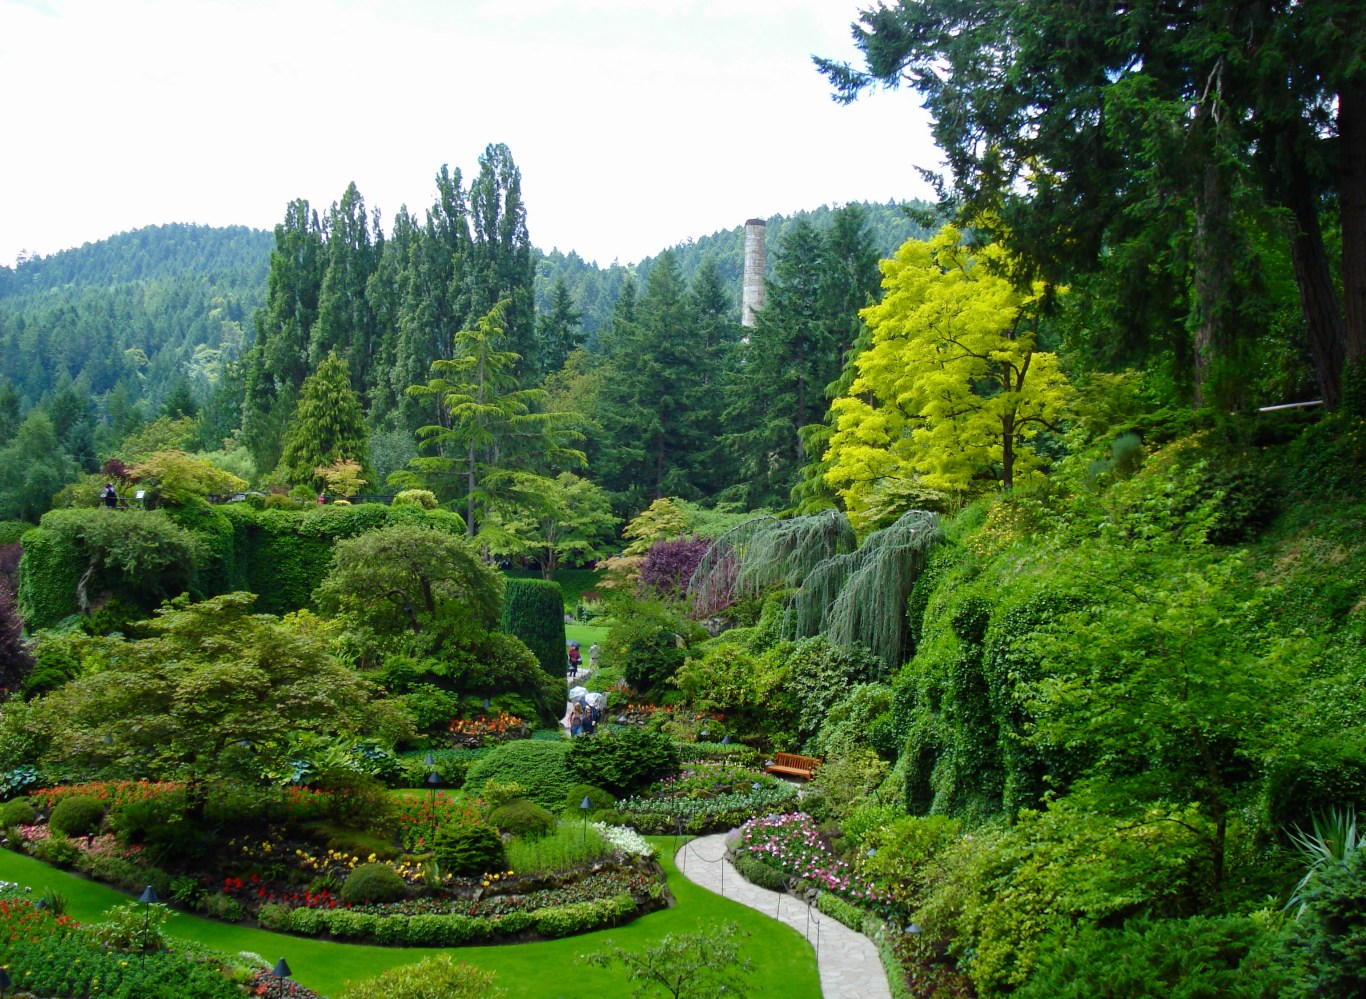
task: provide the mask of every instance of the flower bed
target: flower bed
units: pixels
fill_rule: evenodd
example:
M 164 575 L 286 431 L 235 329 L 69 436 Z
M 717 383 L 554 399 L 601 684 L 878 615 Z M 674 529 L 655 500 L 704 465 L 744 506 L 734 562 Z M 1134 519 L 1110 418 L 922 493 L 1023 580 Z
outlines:
M 797 787 L 766 774 L 723 760 L 708 760 L 686 764 L 678 776 L 653 785 L 642 795 L 620 801 L 617 809 L 639 831 L 648 834 L 666 834 L 676 832 L 681 822 L 683 832 L 698 834 L 729 830 L 754 816 L 788 807 L 797 797 Z
M 448 726 L 448 733 L 454 745 L 472 749 L 490 746 L 515 739 L 529 738 L 531 733 L 528 724 L 519 717 L 501 711 L 494 715 L 452 720 Z
M 800 812 L 757 817 L 745 823 L 730 848 L 735 855 L 752 857 L 783 873 L 811 882 L 819 890 L 829 892 L 846 901 L 868 909 L 877 909 L 890 904 L 891 898 L 887 892 L 858 875 L 848 863 L 838 858 L 820 834 L 812 817 Z

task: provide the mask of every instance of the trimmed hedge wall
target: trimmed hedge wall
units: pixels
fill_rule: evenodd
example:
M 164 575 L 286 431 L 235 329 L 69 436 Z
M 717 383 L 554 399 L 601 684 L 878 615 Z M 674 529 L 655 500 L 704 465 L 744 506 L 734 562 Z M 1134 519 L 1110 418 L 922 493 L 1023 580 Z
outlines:
M 202 545 L 191 574 L 191 593 L 196 599 L 242 590 L 258 594 L 256 612 L 282 614 L 310 605 L 312 592 L 330 568 L 334 542 L 391 524 L 422 523 L 457 534 L 464 532 L 464 519 L 445 510 L 428 511 L 414 505 L 391 507 L 380 504 L 313 507 L 303 511 L 257 510 L 244 503 L 210 507 L 163 510 L 146 516 L 164 516 L 194 533 Z M 30 629 L 48 628 L 77 613 L 76 588 L 88 559 L 79 542 L 70 539 L 70 530 L 54 531 L 56 524 L 109 513 L 101 509 L 52 511 L 44 516 L 40 526 L 25 535 L 20 571 L 19 602 Z
M 505 592 L 501 630 L 522 640 L 536 656 L 545 672 L 559 680 L 565 677 L 567 669 L 566 636 L 562 593 L 555 583 L 543 580 L 525 579 L 508 579 Z
M 271 920 L 271 928 L 313 936 L 330 935 L 339 940 L 435 947 L 447 947 L 495 942 L 530 935 L 545 938 L 558 938 L 616 925 L 638 914 L 637 904 L 629 893 L 621 893 L 613 897 L 524 912 L 514 912 L 496 916 L 467 916 L 456 914 L 404 915 L 380 915 L 341 909 L 296 908 Z

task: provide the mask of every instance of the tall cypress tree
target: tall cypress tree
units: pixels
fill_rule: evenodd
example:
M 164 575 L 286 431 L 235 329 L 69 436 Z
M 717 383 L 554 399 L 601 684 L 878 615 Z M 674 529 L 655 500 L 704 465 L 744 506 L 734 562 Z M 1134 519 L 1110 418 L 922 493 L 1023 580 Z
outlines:
M 520 188 L 520 173 L 506 144 L 490 144 L 480 159 L 480 173 L 470 188 L 470 215 L 472 234 L 469 280 L 470 294 L 470 321 L 487 314 L 498 303 L 505 300 L 504 317 L 508 348 L 521 356 L 517 374 L 522 385 L 533 385 L 542 370 L 542 357 L 536 338 L 534 307 L 535 266 Z
M 341 200 L 331 205 L 325 220 L 326 264 L 319 291 L 316 327 L 308 342 L 308 356 L 311 367 L 315 368 L 333 351 L 348 363 L 354 388 L 364 400 L 369 395 L 370 374 L 377 337 L 374 317 L 367 294 L 367 286 L 383 248 L 382 230 L 376 212 L 373 235 L 364 200 L 354 183 L 349 184 Z

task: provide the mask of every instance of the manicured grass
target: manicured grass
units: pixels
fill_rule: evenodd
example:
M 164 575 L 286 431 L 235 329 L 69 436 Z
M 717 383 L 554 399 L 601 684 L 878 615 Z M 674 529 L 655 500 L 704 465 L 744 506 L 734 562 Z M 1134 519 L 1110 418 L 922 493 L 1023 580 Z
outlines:
M 580 642 L 581 653 L 584 665 L 587 665 L 588 659 L 587 651 L 595 641 L 599 642 L 604 641 L 608 628 L 576 623 L 572 624 L 566 623 L 566 640 L 576 640 Z
M 630 994 L 622 969 L 596 970 L 577 961 L 579 955 L 603 948 L 607 940 L 630 950 L 650 945 L 667 933 L 693 931 L 698 925 L 732 920 L 749 934 L 745 951 L 756 967 L 751 979 L 755 995 L 800 999 L 819 999 L 821 994 L 814 953 L 799 933 L 755 911 L 698 887 L 678 874 L 672 860 L 673 838 L 650 838 L 659 851 L 677 906 L 639 919 L 624 926 L 559 940 L 526 944 L 448 949 L 383 947 L 333 943 L 219 923 L 179 912 L 168 924 L 168 932 L 227 952 L 252 951 L 271 963 L 284 955 L 295 973 L 294 979 L 323 994 L 336 993 L 345 982 L 372 977 L 387 968 L 413 962 L 435 953 L 452 953 L 459 959 L 497 972 L 497 983 L 515 999 L 589 999 Z M 130 898 L 9 850 L 0 850 L 0 878 L 42 889 L 50 886 L 68 897 L 70 915 L 83 922 L 98 921 L 105 910 Z

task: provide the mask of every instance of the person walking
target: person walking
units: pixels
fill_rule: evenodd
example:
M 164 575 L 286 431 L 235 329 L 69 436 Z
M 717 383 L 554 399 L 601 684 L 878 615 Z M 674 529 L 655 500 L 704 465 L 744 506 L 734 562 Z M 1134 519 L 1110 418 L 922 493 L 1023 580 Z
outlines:
M 101 493 L 101 497 L 102 501 L 106 507 L 112 509 L 117 507 L 118 503 L 118 498 L 116 490 L 112 483 L 107 483 Z
M 597 670 L 598 662 L 601 650 L 599 645 L 596 641 L 590 646 L 589 653 L 589 666 L 591 670 Z

